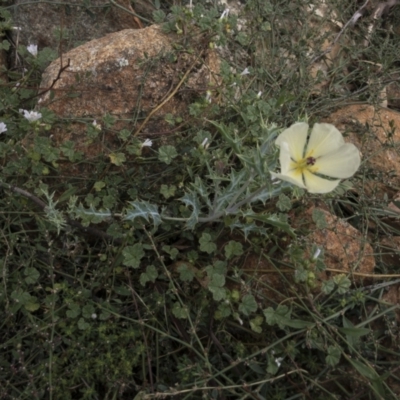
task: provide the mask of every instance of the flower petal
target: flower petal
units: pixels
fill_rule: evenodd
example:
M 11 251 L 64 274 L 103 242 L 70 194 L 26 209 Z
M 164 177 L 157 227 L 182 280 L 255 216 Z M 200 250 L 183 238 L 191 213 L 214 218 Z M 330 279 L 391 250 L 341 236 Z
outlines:
M 306 189 L 306 187 L 303 183 L 302 176 L 302 174 L 296 173 L 298 174 L 292 173 L 285 174 L 275 173 L 270 171 L 271 177 L 285 181 L 286 181 L 304 189 Z
M 312 130 L 307 146 L 306 157 L 311 157 L 317 158 L 329 153 L 338 149 L 345 144 L 343 137 L 339 130 L 334 126 L 330 124 L 324 123 L 315 123 Z
M 360 153 L 356 146 L 349 143 L 343 145 L 337 150 L 319 158 L 317 160 L 315 164 L 312 168 L 312 172 L 316 172 L 335 178 L 349 178 L 356 172 L 360 165 Z
M 290 153 L 290 148 L 288 143 L 286 142 L 282 142 L 281 144 L 279 158 L 281 170 L 281 174 L 285 174 L 291 170 L 293 161 L 292 161 Z
M 279 146 L 284 142 L 288 143 L 291 158 L 295 161 L 300 161 L 303 157 L 304 150 L 308 134 L 308 124 L 304 123 L 296 123 L 291 126 L 282 132 L 278 137 L 275 142 L 276 145 Z
M 313 193 L 326 193 L 330 192 L 336 188 L 340 181 L 341 180 L 336 180 L 332 181 L 322 178 L 306 170 L 304 172 L 304 179 L 306 188 L 308 192 Z

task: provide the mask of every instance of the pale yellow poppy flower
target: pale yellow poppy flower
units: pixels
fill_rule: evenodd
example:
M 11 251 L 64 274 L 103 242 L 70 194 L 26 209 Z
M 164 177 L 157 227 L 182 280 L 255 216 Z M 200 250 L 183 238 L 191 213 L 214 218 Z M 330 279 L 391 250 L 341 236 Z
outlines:
M 311 193 L 327 193 L 335 189 L 339 183 L 340 179 L 349 178 L 356 172 L 360 164 L 360 154 L 358 149 L 353 144 L 345 143 L 342 135 L 336 127 L 330 124 L 324 123 L 317 123 L 314 125 L 310 135 L 308 136 L 309 125 L 305 123 L 296 123 L 282 132 L 275 141 L 275 144 L 280 147 L 280 154 L 279 158 L 280 162 L 281 172 L 277 173 L 271 172 L 271 177 L 286 181 L 305 189 Z M 326 177 L 339 179 L 332 180 L 326 179 Z

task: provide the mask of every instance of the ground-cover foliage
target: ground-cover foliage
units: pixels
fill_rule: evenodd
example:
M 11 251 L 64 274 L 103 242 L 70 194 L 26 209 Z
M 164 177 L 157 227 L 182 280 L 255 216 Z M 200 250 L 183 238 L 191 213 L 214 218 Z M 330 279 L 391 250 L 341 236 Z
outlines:
M 357 175 L 327 194 L 312 194 L 289 183 L 272 179 L 270 172 L 279 170 L 279 149 L 274 143 L 284 129 L 299 121 L 313 125 L 336 108 L 349 102 L 377 103 L 382 89 L 399 71 L 396 49 L 397 32 L 389 29 L 398 9 L 384 20 L 362 20 L 342 32 L 342 55 L 329 67 L 327 76 L 309 74 L 310 62 L 323 55 L 324 21 L 310 18 L 311 5 L 305 0 L 287 2 L 248 0 L 238 14 L 227 11 L 225 5 L 196 1 L 181 5 L 157 4 L 153 19 L 167 30 L 179 33 L 184 39 L 200 31 L 224 56 L 219 87 L 204 91 L 188 106 L 190 122 L 173 137 L 151 139 L 133 135 L 134 129 L 117 132 L 121 147 L 94 160 L 93 176 L 79 181 L 59 167 L 67 163 L 83 165 L 86 161 L 70 141 L 56 148 L 51 140 L 51 128 L 69 123 L 36 103 L 41 72 L 56 55 L 49 49 L 21 46 L 14 50 L 24 62 L 24 69 L 6 69 L 8 80 L 0 86 L 0 158 L 1 162 L 0 233 L 0 399 L 147 399 L 158 398 L 267 399 L 328 398 L 395 399 L 400 395 L 398 365 L 400 336 L 396 315 L 398 307 L 382 300 L 384 291 L 396 283 L 394 271 L 376 254 L 378 279 L 355 280 L 352 270 L 345 274 L 332 273 L 322 282 L 317 273 L 327 270 L 323 249 L 307 240 L 307 230 L 291 227 L 291 217 L 317 201 L 362 232 L 373 243 L 382 236 L 397 235 L 399 230 L 380 221 L 387 208 L 365 194 L 361 188 L 371 172 L 362 166 Z M 113 127 L 115 119 L 107 114 L 102 120 L 86 119 L 88 144 Z M 362 5 L 336 0 L 337 18 L 344 25 Z M 4 32 L 14 27 L 6 6 L 1 9 Z M 183 41 L 176 51 L 192 53 L 191 40 Z M 322 227 L 326 222 L 321 214 L 314 213 L 315 224 Z M 262 277 L 269 274 L 279 277 L 279 287 Z M 379 76 L 371 76 L 370 67 L 380 64 Z M 1 46 L 7 50 L 12 47 L 5 35 Z M 171 126 L 182 122 L 169 115 Z M 250 260 L 269 266 L 267 271 Z

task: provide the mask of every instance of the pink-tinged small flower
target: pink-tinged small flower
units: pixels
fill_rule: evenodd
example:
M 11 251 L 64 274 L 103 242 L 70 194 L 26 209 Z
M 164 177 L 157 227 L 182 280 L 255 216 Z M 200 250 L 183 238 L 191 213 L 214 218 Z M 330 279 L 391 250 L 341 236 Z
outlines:
M 141 146 L 142 148 L 145 147 L 151 147 L 152 145 L 152 141 L 150 139 L 146 139 L 142 144 Z
M 275 141 L 275 144 L 280 147 L 280 156 L 279 156 L 281 171 L 280 173 L 271 172 L 272 178 L 277 178 L 291 183 L 305 189 L 311 193 L 328 193 L 335 189 L 339 183 L 340 179 L 349 178 L 356 172 L 360 165 L 360 154 L 358 149 L 352 144 L 345 142 L 341 133 L 333 125 L 325 123 L 316 123 L 313 128 L 310 134 L 308 133 L 309 127 L 307 123 L 296 123 L 282 132 Z
M 42 118 L 42 114 L 38 112 L 34 111 L 29 111 L 21 109 L 19 109 L 19 112 L 24 114 L 24 117 L 30 122 L 34 122 Z
M 37 45 L 33 44 L 29 44 L 31 45 L 27 46 L 27 51 L 35 57 L 36 57 L 38 53 L 38 49 Z
M 7 127 L 5 123 L 4 122 L 0 122 L 0 134 L 5 132 L 7 131 Z

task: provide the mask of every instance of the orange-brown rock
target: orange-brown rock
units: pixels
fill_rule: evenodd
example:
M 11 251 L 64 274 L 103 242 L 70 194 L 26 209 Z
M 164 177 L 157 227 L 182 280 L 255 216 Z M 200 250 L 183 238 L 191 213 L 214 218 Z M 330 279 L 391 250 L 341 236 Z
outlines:
M 324 261 L 328 271 L 319 274 L 320 279 L 325 280 L 336 273 L 341 273 L 348 274 L 355 281 L 361 281 L 368 275 L 372 275 L 375 267 L 374 251 L 363 235 L 346 221 L 335 216 L 323 209 L 316 209 L 324 216 L 326 227 L 321 229 L 316 226 L 312 219 L 312 215 L 315 208 L 311 207 L 300 215 L 294 217 L 293 224 L 294 227 L 304 229 L 309 232 L 304 240 L 311 245 L 314 244 L 319 248 L 324 251 Z
M 375 266 L 374 250 L 361 233 L 347 222 L 333 215 L 324 209 L 318 208 L 325 218 L 326 227 L 321 229 L 317 227 L 312 218 L 313 211 L 317 208 L 313 206 L 296 215 L 292 212 L 292 225 L 297 231 L 297 235 L 303 235 L 302 241 L 304 245 L 305 253 L 309 260 L 312 256 L 309 251 L 314 244 L 323 251 L 324 255 L 323 259 L 327 270 L 319 273 L 311 269 L 315 274 L 316 279 L 313 291 L 319 291 L 323 282 L 338 274 L 344 274 L 356 284 L 362 283 L 373 275 Z M 278 303 L 283 300 L 300 294 L 299 288 L 305 283 L 295 283 L 295 265 L 286 259 L 287 266 L 278 265 L 254 253 L 250 253 L 241 268 L 247 276 L 246 281 L 251 283 L 253 289 L 260 294 L 260 298 L 264 306 L 274 302 Z
M 349 140 L 357 146 L 362 153 L 364 166 L 368 169 L 367 179 L 358 185 L 358 190 L 364 190 L 370 198 L 382 199 L 385 194 L 390 201 L 397 191 L 400 178 L 400 154 L 398 150 L 398 144 L 400 141 L 400 113 L 386 108 L 375 108 L 370 105 L 349 105 L 337 111 L 331 115 L 325 121 L 333 124 L 342 132 L 349 136 Z
M 147 137 L 162 134 L 171 130 L 171 126 L 164 120 L 167 113 L 176 117 L 181 116 L 188 120 L 188 104 L 198 96 L 205 96 L 205 92 L 218 82 L 219 62 L 217 55 L 201 42 L 201 36 L 193 40 L 193 52 L 174 52 L 174 46 L 179 38 L 175 35 L 162 33 L 161 27 L 153 25 L 143 29 L 129 29 L 107 35 L 78 47 L 65 54 L 62 59 L 54 60 L 43 74 L 41 88 L 52 88 L 42 95 L 39 101 L 41 106 L 47 106 L 60 117 L 72 121 L 69 127 L 63 126 L 52 131 L 53 142 L 58 145 L 68 140 L 75 142 L 75 149 L 84 153 L 85 159 L 90 159 L 101 154 L 106 155 L 124 145 L 117 137 L 118 131 L 124 128 L 136 133 L 147 116 L 152 115 L 139 132 Z M 85 134 L 87 125 L 96 118 L 98 124 L 107 113 L 116 118 L 116 123 L 109 129 L 103 129 L 99 137 L 89 144 Z

